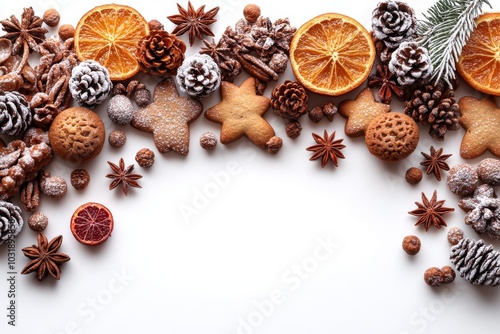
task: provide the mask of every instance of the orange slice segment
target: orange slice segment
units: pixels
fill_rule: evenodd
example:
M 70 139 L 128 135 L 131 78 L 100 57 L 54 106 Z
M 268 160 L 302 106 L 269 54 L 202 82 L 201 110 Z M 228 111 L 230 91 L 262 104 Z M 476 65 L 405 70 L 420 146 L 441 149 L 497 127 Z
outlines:
M 81 243 L 92 246 L 101 244 L 107 240 L 111 234 L 114 226 L 114 219 L 109 209 L 100 203 L 88 202 L 76 209 L 71 218 L 70 228 L 75 238 Z
M 484 93 L 500 96 L 500 13 L 488 13 L 480 16 L 476 20 L 477 27 L 475 28 L 466 44 L 463 48 L 457 64 L 457 70 L 464 80 L 473 88 Z
M 366 79 L 370 73 L 375 59 L 375 48 L 370 34 L 361 24 L 351 17 L 335 13 L 328 13 L 316 17 L 308 21 L 297 30 L 290 45 L 290 60 L 293 71 L 298 81 L 311 91 L 320 94 L 334 96 L 342 95 L 360 86 Z
M 135 55 L 139 40 L 144 36 L 149 35 L 149 27 L 147 22 L 139 12 L 131 7 L 123 5 L 110 4 L 95 7 L 84 15 L 80 20 L 75 30 L 74 42 L 76 54 L 81 61 L 90 60 L 95 60 L 107 68 L 110 74 L 111 80 L 116 81 L 125 80 L 138 73 L 140 67 Z

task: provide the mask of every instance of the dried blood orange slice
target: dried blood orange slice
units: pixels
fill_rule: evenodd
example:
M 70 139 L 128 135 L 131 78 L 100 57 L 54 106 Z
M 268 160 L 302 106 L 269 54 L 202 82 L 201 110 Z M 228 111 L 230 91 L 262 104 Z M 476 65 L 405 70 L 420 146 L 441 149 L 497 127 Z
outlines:
M 100 244 L 107 240 L 113 230 L 114 222 L 113 217 L 109 209 L 100 203 L 88 202 L 76 209 L 72 216 L 70 226 L 72 232 L 75 238 L 81 243 L 92 246 Z

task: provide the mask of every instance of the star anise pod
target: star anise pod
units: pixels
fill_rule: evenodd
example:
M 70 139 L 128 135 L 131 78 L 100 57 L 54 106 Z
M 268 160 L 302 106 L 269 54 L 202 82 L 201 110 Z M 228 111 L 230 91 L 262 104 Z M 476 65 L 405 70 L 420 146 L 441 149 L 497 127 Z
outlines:
M 336 167 L 338 166 L 338 158 L 345 158 L 345 156 L 339 151 L 347 146 L 340 143 L 344 140 L 340 139 L 335 140 L 335 131 L 329 136 L 325 129 L 323 137 L 322 137 L 314 133 L 312 135 L 317 144 L 306 148 L 307 151 L 312 151 L 314 153 L 309 160 L 312 161 L 321 158 L 321 168 L 325 167 L 328 161 L 331 160 Z
M 63 263 L 69 261 L 70 257 L 66 254 L 57 252 L 61 245 L 63 239 L 62 235 L 57 236 L 49 242 L 44 234 L 40 233 L 37 238 L 38 246 L 26 247 L 22 249 L 23 254 L 31 260 L 24 268 L 20 274 L 28 274 L 32 272 L 37 272 L 37 280 L 41 281 L 49 274 L 59 281 L 61 272 L 59 266 Z
M 141 175 L 132 173 L 134 166 L 133 164 L 125 168 L 125 164 L 123 158 L 120 158 L 119 165 L 117 165 L 109 161 L 107 162 L 110 167 L 114 172 L 106 175 L 107 178 L 113 179 L 109 187 L 109 191 L 115 188 L 121 184 L 123 192 L 127 197 L 128 193 L 128 188 L 129 186 L 138 188 L 142 188 L 136 180 L 137 180 L 143 177 Z
M 190 46 L 193 46 L 196 37 L 203 41 L 203 35 L 214 36 L 214 34 L 208 26 L 216 21 L 215 16 L 219 12 L 219 7 L 215 7 L 207 12 L 204 11 L 205 5 L 201 6 L 196 11 L 190 1 L 188 1 L 188 8 L 187 10 L 178 4 L 177 7 L 180 14 L 173 15 L 166 17 L 172 22 L 178 26 L 171 33 L 180 36 L 189 31 L 189 40 Z
M 390 104 L 393 93 L 399 99 L 403 99 L 404 95 L 404 91 L 402 89 L 397 83 L 395 79 L 395 75 L 390 72 L 387 65 L 378 64 L 376 67 L 376 74 L 371 75 L 368 79 L 367 87 L 374 88 L 379 88 L 378 95 L 379 100 L 383 103 Z
M 430 202 L 423 192 L 422 194 L 422 203 L 415 202 L 418 208 L 412 211 L 408 212 L 411 216 L 412 215 L 419 217 L 415 226 L 424 225 L 425 231 L 427 231 L 432 225 L 439 229 L 443 226 L 447 226 L 447 225 L 442 215 L 453 212 L 454 208 L 443 207 L 445 200 L 437 200 L 437 191 L 434 191 L 433 195 Z
M 449 165 L 444 161 L 453 155 L 451 154 L 442 155 L 443 147 L 436 151 L 432 145 L 430 151 L 430 155 L 423 152 L 421 152 L 425 159 L 420 163 L 423 166 L 427 167 L 426 171 L 429 176 L 432 172 L 438 181 L 442 180 L 441 179 L 441 170 L 447 171 L 451 170 L 450 169 Z
M 42 27 L 43 21 L 40 17 L 36 16 L 32 7 L 24 8 L 20 22 L 13 14 L 9 19 L 7 19 L 0 21 L 3 27 L 3 30 L 7 32 L 2 38 L 7 38 L 13 42 L 13 54 L 21 54 L 22 48 L 29 48 L 30 51 L 38 51 L 38 44 L 42 43 L 45 39 L 45 34 L 49 31 Z

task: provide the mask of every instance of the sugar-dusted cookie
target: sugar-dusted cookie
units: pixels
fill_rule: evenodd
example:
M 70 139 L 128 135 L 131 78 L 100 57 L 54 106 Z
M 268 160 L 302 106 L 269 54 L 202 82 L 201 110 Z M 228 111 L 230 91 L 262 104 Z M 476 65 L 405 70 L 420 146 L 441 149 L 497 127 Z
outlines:
M 357 97 L 355 100 L 345 100 L 340 103 L 338 110 L 341 115 L 347 119 L 345 126 L 345 134 L 350 137 L 363 136 L 368 126 L 373 119 L 381 114 L 389 112 L 392 108 L 388 105 L 383 103 L 377 102 L 370 88 L 365 88 Z
M 417 147 L 419 140 L 419 130 L 417 125 L 411 117 L 399 112 L 383 113 L 372 120 L 366 131 L 365 139 L 368 149 L 372 154 L 385 161 L 399 161 L 404 159 L 410 155 Z
M 181 97 L 172 78 L 167 78 L 156 85 L 154 92 L 153 102 L 137 111 L 132 118 L 131 125 L 139 130 L 152 133 L 155 145 L 160 153 L 164 153 L 170 151 L 174 151 L 183 155 L 187 155 L 189 151 L 189 125 L 200 116 L 203 110 L 203 106 L 201 102 L 196 99 L 189 97 Z
M 231 83 L 223 81 L 221 87 L 222 101 L 218 104 L 208 109 L 205 113 L 206 118 L 222 125 L 220 140 L 221 144 L 228 144 L 244 136 L 257 146 L 261 148 L 265 148 L 267 143 L 275 134 L 271 125 L 262 117 L 269 108 L 271 101 L 267 97 L 256 95 L 255 88 L 255 78 L 249 78 L 239 87 Z
M 461 157 L 465 159 L 472 159 L 481 156 L 487 149 L 493 154 L 500 157 L 500 109 L 496 107 L 493 97 L 489 97 L 479 100 L 469 96 L 465 96 L 459 100 L 459 104 L 462 115 L 459 121 L 466 131 L 461 143 L 460 152 Z

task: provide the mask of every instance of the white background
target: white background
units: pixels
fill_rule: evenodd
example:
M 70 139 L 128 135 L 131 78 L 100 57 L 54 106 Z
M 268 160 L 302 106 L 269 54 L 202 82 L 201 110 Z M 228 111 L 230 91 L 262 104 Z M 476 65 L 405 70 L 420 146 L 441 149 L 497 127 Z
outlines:
M 96 110 L 103 118 L 108 133 L 115 128 L 123 129 L 129 137 L 126 146 L 113 150 L 107 143 L 99 157 L 84 166 L 77 166 L 55 159 L 48 170 L 68 180 L 72 168 L 86 167 L 93 177 L 87 190 L 78 192 L 70 186 L 66 197 L 57 201 L 44 197 L 40 208 L 50 219 L 45 233 L 50 239 L 62 233 L 64 241 L 60 250 L 71 256 L 71 261 L 63 265 L 60 282 L 49 277 L 40 284 L 33 275 L 17 276 L 17 327 L 7 326 L 7 279 L 0 280 L 0 333 L 129 333 L 236 334 L 419 333 L 486 332 L 497 327 L 500 308 L 500 289 L 474 287 L 459 277 L 448 287 L 433 289 L 424 284 L 423 273 L 427 267 L 449 265 L 449 245 L 446 239 L 447 228 L 424 231 L 407 212 L 415 208 L 422 191 L 430 197 L 434 190 L 455 212 L 445 216 L 449 226 L 461 226 L 469 237 L 477 238 L 475 232 L 463 223 L 464 212 L 457 207 L 458 198 L 447 189 L 445 181 L 438 182 L 431 174 L 415 187 L 404 182 L 404 171 L 422 160 L 421 151 L 428 152 L 431 144 L 454 155 L 448 160 L 451 166 L 460 163 L 459 146 L 464 130 L 448 133 L 444 142 L 433 141 L 422 128 L 420 146 L 407 160 L 396 164 L 387 164 L 370 155 L 362 138 L 350 139 L 343 132 L 345 120 L 338 114 L 331 124 L 326 119 L 315 125 L 306 117 L 302 118 L 303 134 L 294 141 L 286 137 L 283 122 L 270 111 L 265 116 L 285 142 L 278 155 L 272 156 L 241 139 L 232 145 L 218 145 L 214 152 L 204 151 L 197 142 L 204 131 L 220 132 L 220 126 L 201 117 L 191 125 L 190 154 L 185 158 L 170 152 L 162 155 L 155 150 L 151 134 L 142 133 L 129 126 L 119 127 L 107 119 L 105 105 Z M 371 13 L 379 1 L 291 1 L 288 5 L 275 1 L 260 1 L 262 13 L 274 20 L 287 17 L 296 28 L 312 17 L 327 12 L 337 12 L 352 16 L 370 30 Z M 101 202 L 114 213 L 115 227 L 111 238 L 103 245 L 93 248 L 77 243 L 69 230 L 69 219 L 77 206 L 89 201 Z M 109 180 L 103 177 L 110 171 L 106 161 L 118 162 L 121 156 L 127 165 L 133 163 L 136 152 L 145 146 L 156 151 L 155 165 L 149 170 L 135 167 L 144 176 L 140 181 L 142 189 L 132 188 L 127 198 L 119 190 L 108 192 Z M 23 7 L 33 6 L 39 16 L 50 6 L 57 8 L 62 16 L 61 23 L 76 23 L 84 13 L 102 1 L 5 1 L 2 5 L 2 20 L 13 14 L 19 17 Z M 311 132 L 322 133 L 325 129 L 344 139 L 346 159 L 340 160 L 338 169 L 330 164 L 322 170 L 319 161 L 307 161 L 312 154 L 304 149 L 314 143 Z M 218 40 L 226 27 L 239 19 L 247 2 L 236 0 L 206 1 L 207 9 L 220 5 L 220 11 L 212 28 Z M 175 2 L 150 3 L 133 1 L 121 1 L 138 9 L 147 20 L 158 18 L 169 32 L 175 27 L 165 17 L 177 13 Z M 36 234 L 26 226 L 17 239 L 17 271 L 21 271 L 27 261 L 20 249 L 36 243 Z M 414 258 L 401 250 L 401 241 L 407 234 L 417 234 L 422 240 L 422 251 Z M 311 108 L 331 100 L 337 104 L 346 98 L 354 98 L 362 87 L 346 96 L 335 98 L 311 96 Z M 419 18 L 434 1 L 410 1 Z M 0 269 L 7 273 L 6 246 L 0 248 Z M 463 84 L 456 94 L 481 97 Z M 219 102 L 218 93 L 203 102 L 206 109 Z M 198 212 L 186 218 L 179 209 L 190 206 Z M 289 67 L 279 82 L 294 78 Z M 186 54 L 196 53 L 203 44 L 199 41 Z M 402 103 L 392 102 L 393 111 L 402 111 Z M 152 90 L 157 79 L 144 78 Z M 334 245 L 329 253 L 321 246 L 329 243 Z M 265 95 L 269 96 L 276 83 L 271 83 Z M 499 1 L 491 1 L 496 11 L 500 8 Z M 241 83 L 247 76 L 243 73 L 236 82 Z M 194 0 L 196 8 L 204 3 Z

